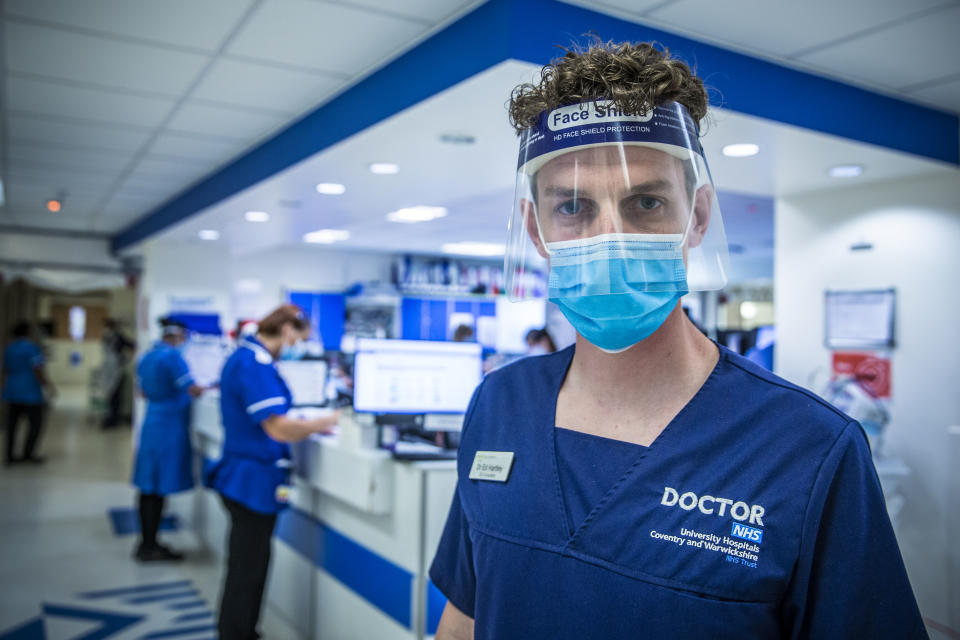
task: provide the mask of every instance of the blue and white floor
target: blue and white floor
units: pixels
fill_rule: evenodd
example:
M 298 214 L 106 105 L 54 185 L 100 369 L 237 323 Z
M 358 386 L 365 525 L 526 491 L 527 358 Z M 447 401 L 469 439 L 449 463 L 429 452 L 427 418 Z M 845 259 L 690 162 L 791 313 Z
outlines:
M 46 465 L 0 468 L 0 640 L 147 639 L 202 640 L 216 638 L 215 622 L 222 567 L 212 555 L 201 550 L 193 534 L 181 530 L 161 531 L 161 539 L 188 554 L 183 563 L 139 565 L 130 558 L 138 536 L 126 525 L 136 520 L 131 511 L 136 494 L 128 482 L 131 463 L 131 433 L 127 428 L 103 432 L 87 416 L 81 392 L 65 389 L 49 419 L 39 450 L 47 459 Z M 269 640 L 299 640 L 300 636 L 270 609 L 265 607 L 261 622 L 262 635 Z M 190 495 L 176 498 L 189 503 Z

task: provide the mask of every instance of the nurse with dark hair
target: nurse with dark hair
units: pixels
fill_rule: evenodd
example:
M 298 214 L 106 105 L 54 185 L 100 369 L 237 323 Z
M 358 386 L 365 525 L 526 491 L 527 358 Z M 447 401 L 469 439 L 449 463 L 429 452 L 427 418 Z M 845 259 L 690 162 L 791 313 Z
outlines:
M 310 326 L 302 310 L 293 305 L 284 305 L 261 320 L 256 335 L 241 337 L 238 348 L 225 363 L 220 380 L 222 421 L 225 435 L 222 459 L 211 469 L 208 481 L 219 493 L 230 518 L 227 565 L 221 599 L 218 625 L 220 638 L 238 640 L 259 638 L 257 627 L 271 554 L 271 540 L 278 514 L 286 505 L 289 497 L 291 457 L 290 443 L 303 440 L 315 433 L 329 433 L 337 423 L 338 413 L 312 420 L 297 419 L 287 415 L 291 405 L 291 394 L 275 366 L 276 360 L 292 358 L 302 351 L 302 341 Z
M 137 371 L 139 389 L 147 401 L 146 415 L 138 439 L 132 482 L 139 490 L 138 504 L 141 529 L 141 539 L 133 556 L 140 562 L 170 561 L 181 560 L 182 554 L 160 543 L 158 536 L 166 496 L 193 488 L 192 457 L 189 429 L 191 399 L 202 395 L 203 389 L 196 384 L 179 349 L 186 339 L 186 328 L 184 324 L 170 319 L 161 319 L 162 338 L 141 358 Z

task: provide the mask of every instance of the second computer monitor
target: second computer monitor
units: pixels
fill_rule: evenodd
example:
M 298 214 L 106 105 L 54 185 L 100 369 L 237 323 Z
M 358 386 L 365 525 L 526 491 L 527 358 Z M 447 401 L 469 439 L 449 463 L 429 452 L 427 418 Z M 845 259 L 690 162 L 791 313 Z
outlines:
M 480 344 L 408 340 L 359 339 L 356 347 L 354 369 L 354 409 L 359 412 L 423 414 L 438 413 L 461 414 L 465 412 L 473 392 L 481 381 L 481 348 Z

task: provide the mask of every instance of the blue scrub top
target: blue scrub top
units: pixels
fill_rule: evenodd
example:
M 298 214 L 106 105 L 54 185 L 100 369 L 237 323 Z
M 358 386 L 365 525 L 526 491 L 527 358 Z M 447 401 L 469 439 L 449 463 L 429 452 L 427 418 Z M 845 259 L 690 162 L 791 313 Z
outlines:
M 220 382 L 222 419 L 225 437 L 222 457 L 210 472 L 212 486 L 223 495 L 259 513 L 275 514 L 287 505 L 276 499 L 277 486 L 289 484 L 290 447 L 269 437 L 260 423 L 273 415 L 284 415 L 291 407 L 291 394 L 281 377 L 270 353 L 253 337 L 243 340 L 224 365 Z
M 5 401 L 16 404 L 33 405 L 45 404 L 42 387 L 33 369 L 44 364 L 44 357 L 38 346 L 26 338 L 19 338 L 12 342 L 4 351 L 3 367 L 7 377 L 2 396 Z
M 132 481 L 143 493 L 166 495 L 193 488 L 192 457 L 189 434 L 190 395 L 186 391 L 194 382 L 187 364 L 178 349 L 160 340 L 141 359 L 137 367 L 138 385 L 147 400 L 146 413 L 139 437 Z
M 182 406 L 184 401 L 189 401 L 189 396 L 186 390 L 193 384 L 193 378 L 188 366 L 178 349 L 163 341 L 158 341 L 141 359 L 137 369 L 139 387 L 148 401 L 148 411 L 151 406 L 156 410 L 172 409 L 177 406 Z
M 489 374 L 474 395 L 465 418 L 458 460 L 459 484 L 429 577 L 457 608 L 475 620 L 475 638 L 657 638 L 923 638 L 925 631 L 900 555 L 864 434 L 858 424 L 806 390 L 793 386 L 725 348 L 707 382 L 648 448 L 597 441 L 570 456 L 568 436 L 554 427 L 557 396 L 573 356 L 573 347 L 549 356 L 525 359 Z M 516 457 L 506 483 L 468 479 L 476 451 L 513 451 Z

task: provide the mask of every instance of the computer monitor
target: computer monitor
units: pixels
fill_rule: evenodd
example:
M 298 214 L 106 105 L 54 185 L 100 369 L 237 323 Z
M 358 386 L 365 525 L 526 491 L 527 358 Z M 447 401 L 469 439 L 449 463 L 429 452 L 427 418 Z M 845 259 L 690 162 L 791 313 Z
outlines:
M 354 409 L 358 412 L 388 414 L 461 414 L 465 412 L 473 392 L 480 382 L 482 369 L 480 344 L 405 340 L 358 339 L 354 364 Z
M 323 360 L 293 360 L 277 362 L 277 369 L 291 391 L 293 406 L 314 406 L 326 404 L 326 386 L 328 370 L 328 363 Z
M 194 380 L 197 385 L 206 387 L 218 383 L 222 369 L 228 355 L 227 349 L 219 337 L 196 335 L 192 337 L 185 343 L 182 353 Z

